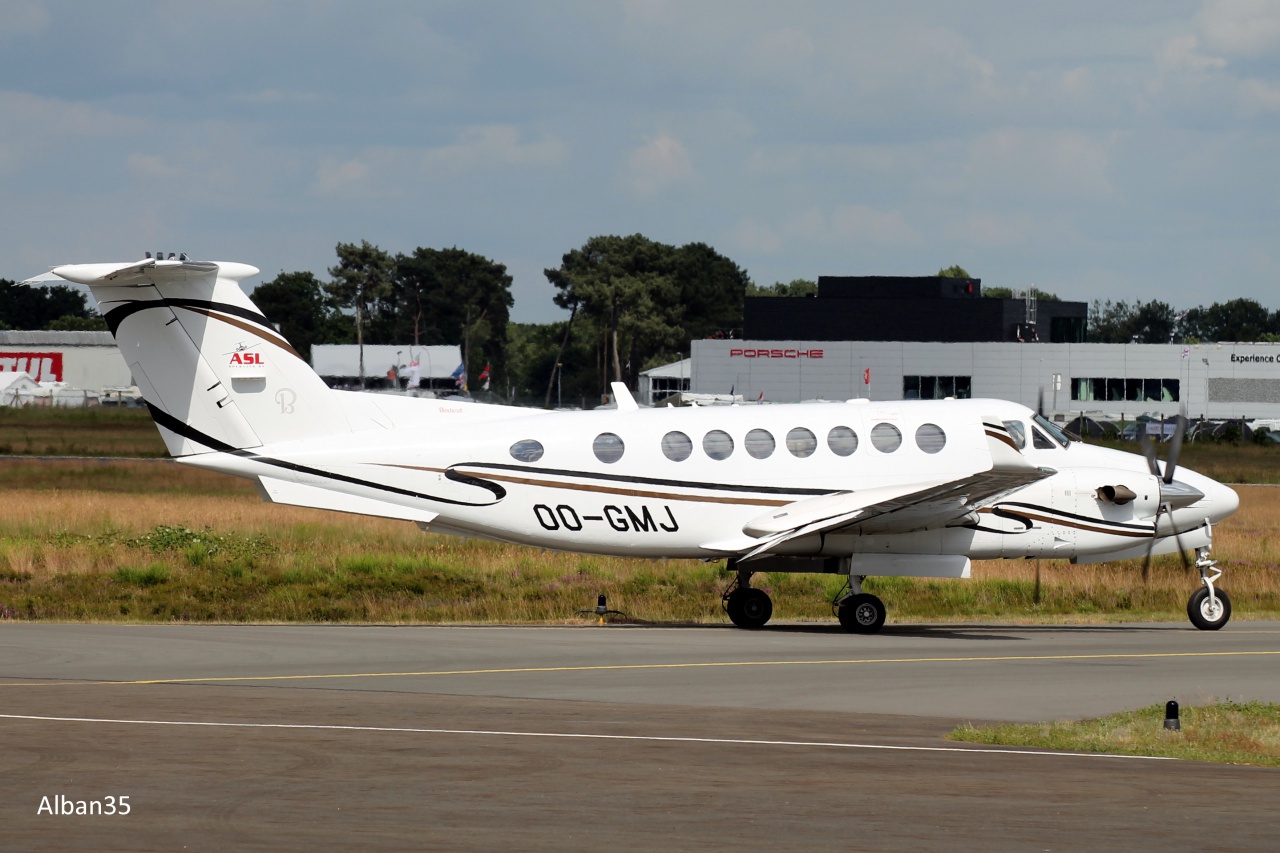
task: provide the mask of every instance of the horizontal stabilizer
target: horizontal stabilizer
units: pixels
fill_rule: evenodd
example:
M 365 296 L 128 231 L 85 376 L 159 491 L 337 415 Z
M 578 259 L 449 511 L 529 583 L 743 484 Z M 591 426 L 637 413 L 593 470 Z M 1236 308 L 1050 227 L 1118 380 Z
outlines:
M 295 483 L 271 477 L 258 477 L 258 489 L 265 501 L 283 504 L 378 517 L 399 519 L 429 524 L 439 513 L 408 507 L 364 497 L 350 495 L 319 487 Z

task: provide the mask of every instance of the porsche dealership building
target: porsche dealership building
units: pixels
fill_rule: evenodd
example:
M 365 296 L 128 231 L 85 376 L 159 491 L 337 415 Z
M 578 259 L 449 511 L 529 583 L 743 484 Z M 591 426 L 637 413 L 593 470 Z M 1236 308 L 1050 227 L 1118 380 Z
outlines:
M 698 394 L 735 394 L 746 400 L 785 402 L 863 398 L 877 400 L 987 397 L 1014 400 L 1034 407 L 1043 392 L 1045 408 L 1068 419 L 1083 411 L 1128 419 L 1143 413 L 1173 415 L 1182 407 L 1194 418 L 1280 418 L 1280 345 L 1264 343 L 1085 344 L 1086 304 L 1078 302 L 1036 301 L 1034 295 L 1002 299 L 982 298 L 980 280 L 944 278 L 822 277 L 816 298 L 758 297 L 745 300 L 743 340 L 694 340 L 691 350 L 690 389 Z

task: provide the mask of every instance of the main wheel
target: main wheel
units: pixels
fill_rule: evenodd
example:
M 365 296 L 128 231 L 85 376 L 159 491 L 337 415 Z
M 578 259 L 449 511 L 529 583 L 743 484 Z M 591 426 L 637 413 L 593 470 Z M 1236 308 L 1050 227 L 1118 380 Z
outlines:
M 731 592 L 726 601 L 727 612 L 731 620 L 736 626 L 746 629 L 760 629 L 771 619 L 773 606 L 771 600 L 765 591 L 753 588 L 739 588 Z
M 878 632 L 885 623 L 887 612 L 884 604 L 878 597 L 864 592 L 850 597 L 839 605 L 837 615 L 841 625 L 847 632 L 869 634 Z
M 1206 587 L 1202 587 L 1190 596 L 1187 607 L 1187 613 L 1193 625 L 1201 630 L 1217 630 L 1224 626 L 1229 620 L 1231 613 L 1231 605 L 1228 595 L 1221 589 L 1215 589 L 1214 596 L 1216 600 L 1216 607 L 1209 597 L 1209 591 Z

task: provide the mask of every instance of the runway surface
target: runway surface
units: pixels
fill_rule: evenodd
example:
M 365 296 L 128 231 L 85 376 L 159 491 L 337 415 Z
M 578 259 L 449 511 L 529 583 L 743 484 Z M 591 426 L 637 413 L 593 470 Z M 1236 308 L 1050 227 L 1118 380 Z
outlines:
M 1280 770 L 1145 759 L 994 750 L 943 739 L 961 721 L 1076 719 L 1176 699 L 1186 704 L 1222 697 L 1280 702 L 1280 623 L 1236 623 L 1209 634 L 1181 624 L 1081 626 L 889 626 L 877 637 L 849 636 L 833 626 L 781 625 L 756 633 L 721 627 L 415 628 L 0 624 L 0 813 L 4 847 L 32 849 L 816 849 L 1273 849 L 1279 829 Z M 42 802 L 107 801 L 128 797 L 129 815 L 39 815 Z

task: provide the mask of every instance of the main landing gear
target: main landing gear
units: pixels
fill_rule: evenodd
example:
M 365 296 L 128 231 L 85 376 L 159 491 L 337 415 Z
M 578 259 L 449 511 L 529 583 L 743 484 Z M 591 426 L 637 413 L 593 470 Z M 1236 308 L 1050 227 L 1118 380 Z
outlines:
M 753 572 L 738 567 L 736 579 L 722 595 L 723 605 L 731 621 L 738 627 L 746 629 L 758 629 L 763 627 L 772 616 L 773 607 L 770 597 L 762 590 L 751 587 L 750 582 Z M 735 564 L 731 562 L 730 569 L 736 568 Z
M 862 591 L 863 576 L 851 575 L 846 593 L 837 599 L 833 606 L 837 617 L 844 630 L 852 633 L 871 634 L 879 632 L 886 620 L 887 612 L 884 603 L 876 596 Z
M 1196 567 L 1199 571 L 1203 586 L 1191 595 L 1186 609 L 1190 620 L 1195 627 L 1202 630 L 1218 630 L 1228 622 L 1231 614 L 1231 602 L 1224 590 L 1216 589 L 1215 583 L 1224 573 L 1209 556 L 1212 546 L 1210 529 L 1210 544 L 1196 550 Z

